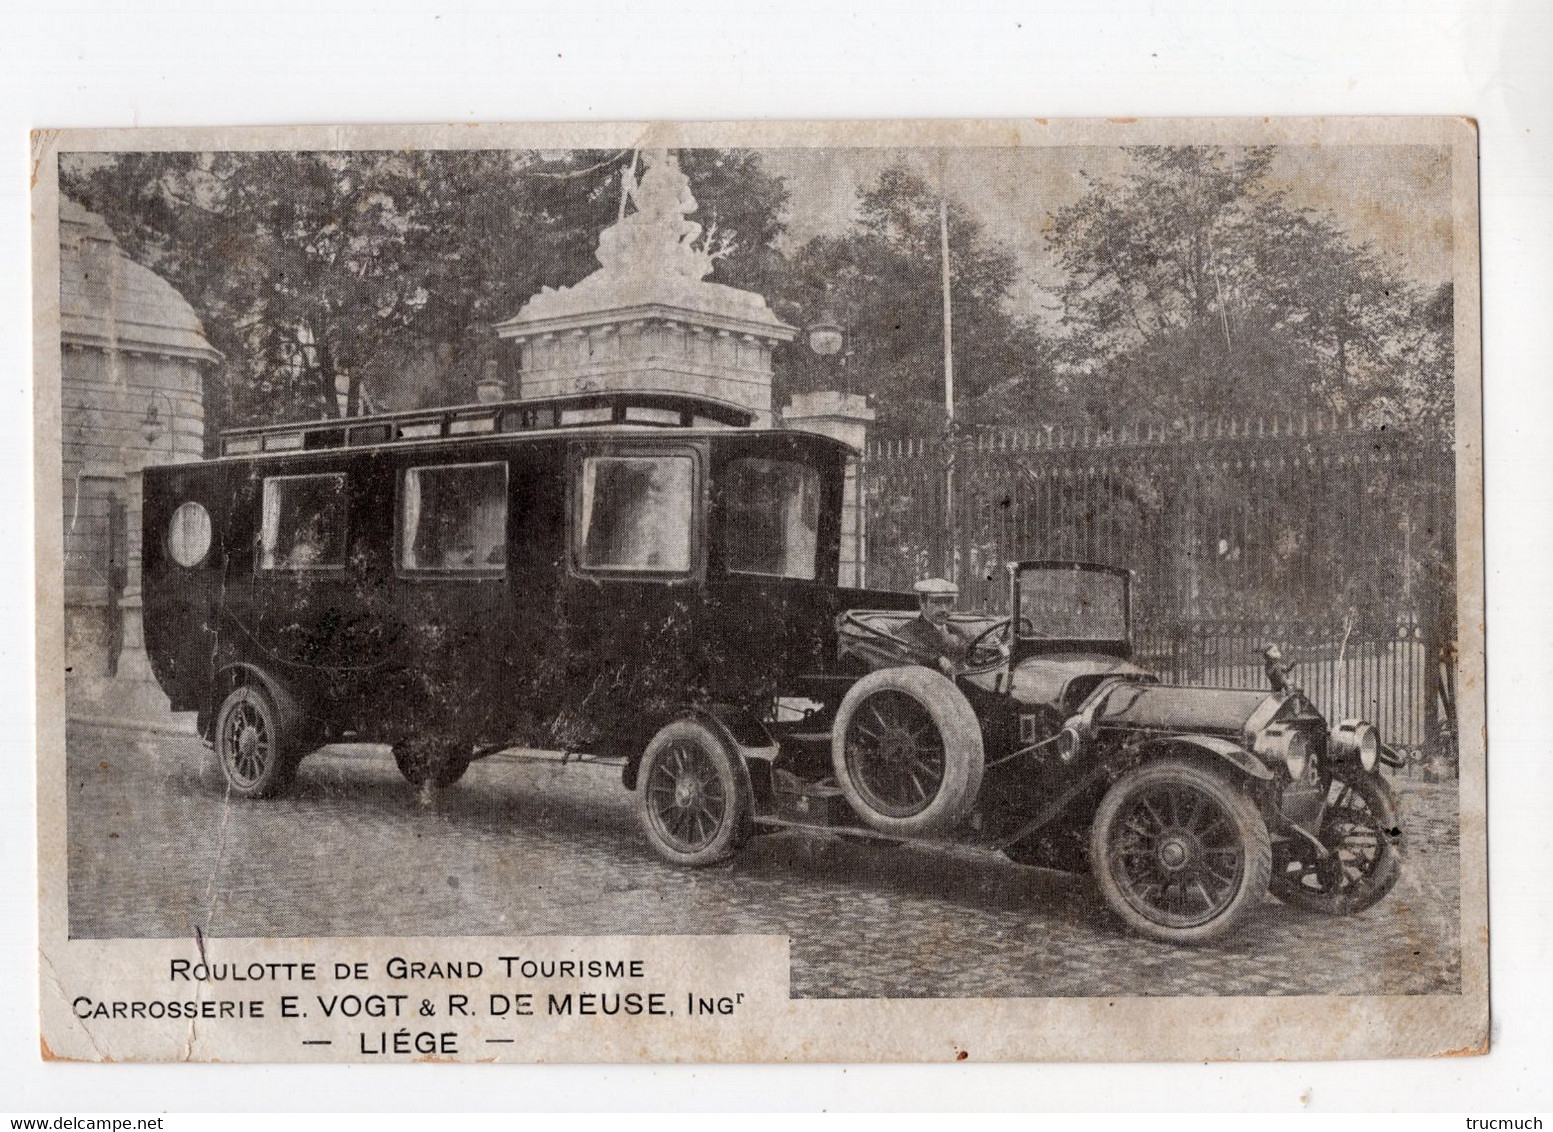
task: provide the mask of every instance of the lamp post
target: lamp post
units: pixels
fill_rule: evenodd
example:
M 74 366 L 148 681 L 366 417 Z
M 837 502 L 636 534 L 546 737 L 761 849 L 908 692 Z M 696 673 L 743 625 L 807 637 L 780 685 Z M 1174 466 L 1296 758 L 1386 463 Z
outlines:
M 944 388 L 944 496 L 943 519 L 945 534 L 945 577 L 954 582 L 958 582 L 958 563 L 956 559 L 955 508 L 954 504 L 957 431 L 953 361 L 953 318 L 951 294 L 951 273 L 948 211 L 947 206 L 947 175 L 948 149 L 940 150 L 938 172 L 939 189 L 938 212 L 940 247 Z

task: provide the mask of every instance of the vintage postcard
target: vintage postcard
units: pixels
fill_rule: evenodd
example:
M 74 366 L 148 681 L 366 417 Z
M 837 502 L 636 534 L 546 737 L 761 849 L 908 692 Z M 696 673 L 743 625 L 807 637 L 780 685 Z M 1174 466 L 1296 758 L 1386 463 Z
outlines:
M 42 131 L 34 136 L 41 1038 L 46 1058 L 121 1061 L 906 1061 L 1377 1058 L 1483 1053 L 1488 1041 L 1477 134 L 1459 119 L 1122 120 Z

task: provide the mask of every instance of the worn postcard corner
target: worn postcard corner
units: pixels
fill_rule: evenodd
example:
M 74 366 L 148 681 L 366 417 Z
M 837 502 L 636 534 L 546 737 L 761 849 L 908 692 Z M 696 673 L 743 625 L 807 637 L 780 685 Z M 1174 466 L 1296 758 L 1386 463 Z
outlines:
M 920 1061 L 1378 1058 L 1479 1055 L 1488 1045 L 1479 302 L 1475 124 L 1459 118 L 574 125 L 59 131 L 33 133 L 42 1057 L 94 1061 Z

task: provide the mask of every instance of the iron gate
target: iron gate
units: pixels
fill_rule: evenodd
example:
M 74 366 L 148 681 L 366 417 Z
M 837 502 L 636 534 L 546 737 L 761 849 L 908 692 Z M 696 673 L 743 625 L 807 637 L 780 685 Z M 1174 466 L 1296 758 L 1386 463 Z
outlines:
M 900 589 L 932 573 L 955 577 L 965 607 L 1002 613 L 1006 600 L 1004 563 L 1029 558 L 1077 559 L 1127 566 L 1133 570 L 1138 658 L 1167 679 L 1242 687 L 1262 686 L 1261 649 L 1274 642 L 1301 665 L 1297 678 L 1328 717 L 1366 716 L 1379 724 L 1388 741 L 1417 755 L 1453 750 L 1452 667 L 1454 652 L 1454 464 L 1449 448 L 1390 428 L 1370 428 L 1329 415 L 1188 423 L 1172 428 L 1145 426 L 1113 432 L 999 429 L 957 439 L 901 439 L 870 442 L 861 464 L 863 557 L 868 585 Z

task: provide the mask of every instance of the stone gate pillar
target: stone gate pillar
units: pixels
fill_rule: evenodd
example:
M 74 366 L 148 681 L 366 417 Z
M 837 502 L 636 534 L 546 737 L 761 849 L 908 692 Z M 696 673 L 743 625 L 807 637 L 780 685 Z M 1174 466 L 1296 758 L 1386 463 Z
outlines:
M 666 149 L 643 151 L 646 168 L 639 181 L 628 181 L 626 192 L 635 209 L 601 232 L 596 255 L 601 268 L 571 287 L 545 288 L 495 328 L 498 338 L 515 347 L 517 393 L 523 399 L 621 391 L 681 394 L 716 401 L 749 413 L 754 427 L 771 427 L 772 350 L 796 337 L 796 330 L 777 319 L 759 294 L 709 281 L 714 262 L 732 249 L 687 217 L 699 208 L 675 159 Z
M 145 655 L 141 619 L 141 474 L 144 466 L 197 460 L 203 457 L 205 372 L 221 356 L 208 343 L 196 313 L 169 283 L 127 256 L 102 218 L 67 198 L 59 204 L 62 440 L 67 712 L 74 717 L 164 725 L 173 722 L 167 700 L 153 678 Z
M 866 584 L 866 516 L 861 497 L 861 455 L 869 426 L 877 416 L 865 396 L 834 391 L 795 394 L 782 410 L 782 426 L 830 436 L 849 445 L 858 452 L 848 459 L 843 500 L 840 575 L 840 585 L 861 587 Z

